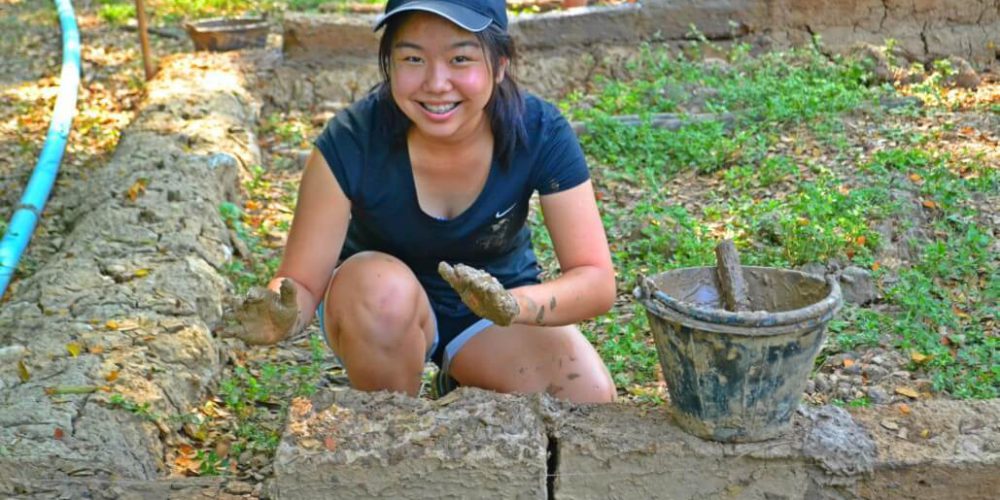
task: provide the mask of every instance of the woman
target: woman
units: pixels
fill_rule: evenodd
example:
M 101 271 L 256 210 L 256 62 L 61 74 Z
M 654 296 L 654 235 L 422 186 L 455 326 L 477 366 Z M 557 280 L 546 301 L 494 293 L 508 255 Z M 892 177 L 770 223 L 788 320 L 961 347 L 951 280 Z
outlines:
M 315 310 L 327 341 L 343 363 L 352 386 L 361 390 L 389 390 L 417 394 L 425 360 L 439 364 L 442 385 L 449 381 L 504 392 L 544 392 L 575 402 L 610 402 L 617 395 L 609 373 L 596 352 L 573 324 L 608 311 L 615 300 L 614 271 L 583 154 L 568 124 L 555 107 L 531 95 L 523 96 L 509 73 L 514 53 L 503 0 L 452 1 L 390 0 L 375 29 L 385 28 L 380 45 L 381 86 L 331 120 L 317 141 L 303 174 L 296 211 L 282 263 L 267 289 L 252 290 L 226 331 L 253 344 L 276 343 L 309 322 Z M 557 278 L 542 284 L 526 223 L 530 195 L 538 190 L 542 211 L 562 272 Z

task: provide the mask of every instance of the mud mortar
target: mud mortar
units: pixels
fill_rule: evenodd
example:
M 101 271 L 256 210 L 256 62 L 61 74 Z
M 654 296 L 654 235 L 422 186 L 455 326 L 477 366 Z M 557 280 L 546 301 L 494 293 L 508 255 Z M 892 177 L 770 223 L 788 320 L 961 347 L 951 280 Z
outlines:
M 224 349 L 209 332 L 221 315 L 221 300 L 230 284 L 219 272 L 233 254 L 229 232 L 218 211 L 219 204 L 237 196 L 240 168 L 259 161 L 253 133 L 256 111 L 231 58 L 188 57 L 164 61 L 159 77 L 148 84 L 145 111 L 127 128 L 110 162 L 64 194 L 75 208 L 66 218 L 72 228 L 59 252 L 34 274 L 20 282 L 10 301 L 0 311 L 0 345 L 24 347 L 7 351 L 18 360 L 0 365 L 0 482 L 0 495 L 41 493 L 81 497 L 112 489 L 119 483 L 152 481 L 166 473 L 166 448 L 181 424 L 115 408 L 114 397 L 146 409 L 146 414 L 175 415 L 195 406 L 220 372 Z

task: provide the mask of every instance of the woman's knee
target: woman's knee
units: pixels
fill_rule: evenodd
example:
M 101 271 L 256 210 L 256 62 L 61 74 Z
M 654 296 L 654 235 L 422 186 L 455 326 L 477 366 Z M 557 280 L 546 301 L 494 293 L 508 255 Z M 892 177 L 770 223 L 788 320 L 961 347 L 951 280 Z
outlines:
M 577 402 L 590 402 L 594 403 L 613 402 L 618 394 L 614 383 L 607 368 L 594 347 L 576 328 L 572 328 L 559 339 L 563 351 L 570 362 L 561 365 L 549 387 L 566 387 L 572 394 L 571 399 Z
M 377 252 L 361 252 L 345 260 L 338 269 L 327 291 L 326 302 L 335 323 L 333 329 L 340 335 L 360 334 L 365 336 L 367 341 L 388 346 L 397 344 L 400 336 L 413 329 L 415 322 L 419 324 L 420 310 L 422 303 L 423 289 L 413 273 L 402 261 L 385 253 Z

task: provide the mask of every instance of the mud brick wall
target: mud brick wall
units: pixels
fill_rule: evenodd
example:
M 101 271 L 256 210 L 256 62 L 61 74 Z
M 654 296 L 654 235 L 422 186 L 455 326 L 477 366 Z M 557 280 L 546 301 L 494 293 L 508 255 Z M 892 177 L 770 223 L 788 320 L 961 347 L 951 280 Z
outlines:
M 180 58 L 165 62 L 156 80 L 150 82 L 143 113 L 127 128 L 111 161 L 92 175 L 78 191 L 59 193 L 75 200 L 71 229 L 57 254 L 17 286 L 0 312 L 0 456 L 0 496 L 24 493 L 78 496 L 103 491 L 115 482 L 152 480 L 164 472 L 164 443 L 176 429 L 108 405 L 114 392 L 163 416 L 181 413 L 197 402 L 220 372 L 220 349 L 209 330 L 219 319 L 227 282 L 218 272 L 233 253 L 229 231 L 219 215 L 219 203 L 236 198 L 240 169 L 260 161 L 253 132 L 257 112 L 236 68 L 226 55 L 208 59 Z
M 382 393 L 362 393 L 342 388 L 295 401 L 275 462 L 275 478 L 269 493 L 276 498 L 568 498 L 577 499 L 638 498 L 700 499 L 705 498 L 736 498 L 747 499 L 940 498 L 987 499 L 1000 485 L 1000 401 L 963 402 L 942 400 L 914 403 L 906 414 L 889 405 L 856 411 L 854 416 L 838 407 L 800 407 L 788 432 L 775 439 L 755 443 L 727 444 L 701 440 L 674 426 L 663 407 L 639 407 L 632 405 L 568 405 L 544 396 L 502 395 L 464 387 L 435 402 Z
M 715 43 L 747 42 L 757 51 L 807 45 L 818 35 L 826 52 L 845 52 L 860 42 L 883 44 L 889 39 L 896 40 L 898 49 L 909 61 L 926 63 L 948 55 L 958 55 L 983 68 L 1000 60 L 1000 0 L 649 0 L 611 7 L 593 7 L 513 17 L 510 29 L 520 51 L 515 73 L 525 89 L 550 99 L 558 99 L 572 90 L 584 88 L 598 75 L 614 76 L 622 71 L 621 61 L 645 40 L 681 46 L 695 39 L 691 26 Z M 261 91 L 265 105 L 279 109 L 314 108 L 326 103 L 337 107 L 359 98 L 380 80 L 376 60 L 378 36 L 370 28 L 375 16 L 314 15 L 288 13 L 284 20 L 284 58 L 275 65 L 263 65 L 253 84 Z

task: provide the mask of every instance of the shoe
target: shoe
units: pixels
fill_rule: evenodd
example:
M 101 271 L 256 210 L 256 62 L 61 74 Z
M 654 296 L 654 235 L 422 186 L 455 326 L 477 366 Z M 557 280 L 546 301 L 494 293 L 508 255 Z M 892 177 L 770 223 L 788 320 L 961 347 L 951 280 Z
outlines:
M 441 398 L 461 385 L 453 378 L 441 370 L 438 370 L 433 376 L 431 381 L 430 390 L 432 398 L 435 399 Z

